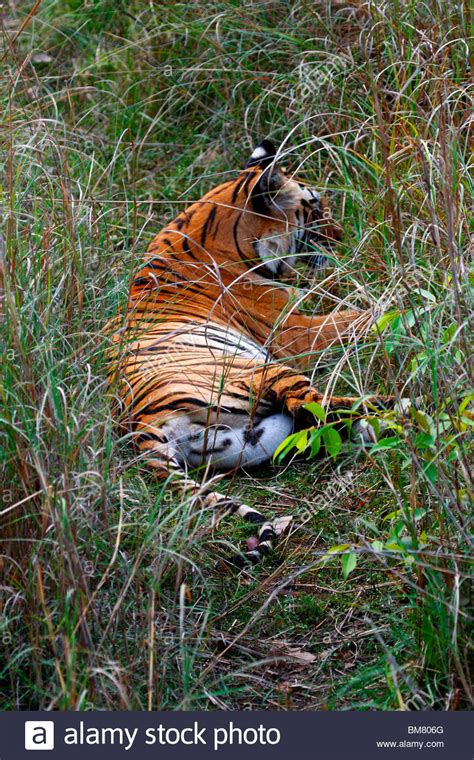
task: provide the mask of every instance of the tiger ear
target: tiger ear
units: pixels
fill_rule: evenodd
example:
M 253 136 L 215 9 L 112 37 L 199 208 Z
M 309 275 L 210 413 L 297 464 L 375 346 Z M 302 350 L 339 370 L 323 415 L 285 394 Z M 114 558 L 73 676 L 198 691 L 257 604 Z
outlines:
M 277 149 L 271 141 L 265 138 L 263 141 L 259 143 L 252 153 L 245 167 L 246 168 L 257 166 L 263 169 L 270 165 L 274 160 L 277 153 Z
M 277 155 L 277 150 L 271 141 L 265 139 L 256 147 L 247 163 L 246 168 L 255 167 L 263 169 L 251 191 L 251 199 L 254 210 L 260 214 L 265 215 L 271 210 L 289 208 L 295 204 L 294 191 L 289 188 L 285 191 L 285 183 L 287 184 L 284 174 L 272 166 Z

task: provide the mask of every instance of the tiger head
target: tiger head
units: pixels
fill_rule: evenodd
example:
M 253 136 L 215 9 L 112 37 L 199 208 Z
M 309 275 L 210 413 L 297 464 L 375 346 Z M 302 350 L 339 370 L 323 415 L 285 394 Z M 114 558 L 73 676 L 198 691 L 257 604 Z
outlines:
M 312 268 L 324 267 L 327 261 L 324 251 L 331 250 L 333 242 L 341 239 L 342 230 L 333 220 L 327 199 L 312 188 L 285 173 L 277 164 L 277 150 L 269 140 L 264 140 L 254 150 L 245 168 L 256 176 L 251 185 L 250 201 L 254 212 L 261 219 L 253 219 L 253 226 L 259 229 L 253 243 L 253 247 L 258 256 L 272 275 L 278 277 L 295 264 L 298 257 L 303 257 Z
M 267 277 L 280 278 L 289 272 L 301 256 L 314 268 L 326 265 L 325 252 L 341 235 L 341 229 L 332 219 L 327 204 L 320 194 L 277 166 L 277 150 L 270 141 L 264 140 L 255 148 L 244 169 L 236 178 L 215 188 L 181 214 L 165 233 L 176 232 L 184 238 L 182 245 L 194 259 L 212 259 L 219 262 L 219 266 L 243 266 Z

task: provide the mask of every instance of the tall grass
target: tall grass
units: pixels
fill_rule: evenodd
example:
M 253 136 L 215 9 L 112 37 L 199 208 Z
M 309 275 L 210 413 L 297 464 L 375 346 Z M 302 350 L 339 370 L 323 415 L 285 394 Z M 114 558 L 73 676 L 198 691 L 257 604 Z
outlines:
M 3 298 L 1 442 L 2 449 L 0 669 L 4 709 L 261 708 L 459 709 L 469 704 L 469 587 L 472 394 L 468 229 L 470 196 L 467 4 L 455 2 L 305 3 L 141 3 L 136 0 L 44 0 L 40 4 L 12 2 L 2 17 L 1 228 Z M 248 575 L 224 576 L 214 567 L 229 541 L 240 544 L 246 532 L 238 523 L 216 525 L 194 504 L 175 502 L 145 473 L 113 423 L 105 386 L 103 325 L 126 298 L 128 277 L 152 236 L 186 204 L 243 164 L 256 141 L 266 135 L 285 143 L 287 165 L 319 188 L 331 190 L 344 231 L 335 266 L 314 289 L 312 309 L 346 298 L 390 315 L 363 345 L 325 355 L 315 371 L 316 383 L 363 394 L 376 391 L 421 399 L 420 413 L 392 419 L 391 444 L 373 452 L 349 452 L 353 485 L 345 487 L 332 463 L 322 459 L 235 478 L 229 487 L 279 513 L 294 512 L 296 527 L 274 558 Z M 355 554 L 356 568 L 341 575 L 340 555 Z

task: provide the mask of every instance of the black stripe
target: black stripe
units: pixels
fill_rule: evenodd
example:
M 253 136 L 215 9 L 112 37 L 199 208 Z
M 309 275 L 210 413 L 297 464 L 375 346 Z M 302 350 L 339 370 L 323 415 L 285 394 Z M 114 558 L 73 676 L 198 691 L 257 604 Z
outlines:
M 293 394 L 294 391 L 302 390 L 304 388 L 309 390 L 310 385 L 308 381 L 301 380 L 296 383 L 292 384 L 288 386 L 288 390 Z M 291 379 L 289 375 L 287 379 Z
M 249 172 L 245 181 L 243 184 L 242 188 L 245 193 L 246 197 L 248 197 L 249 191 L 249 187 L 247 186 L 251 183 L 250 182 L 255 175 L 255 172 Z
M 149 286 L 156 285 L 156 283 L 149 277 L 143 276 L 137 278 L 132 282 L 132 286 Z
M 235 222 L 233 228 L 233 236 L 237 251 L 239 254 L 243 262 L 246 264 L 247 268 L 251 268 L 253 263 L 248 261 L 240 247 L 237 236 L 237 229 L 243 212 L 241 212 Z
M 183 237 L 183 241 L 182 246 L 183 252 L 187 253 L 190 257 L 193 260 L 201 263 L 201 260 L 194 253 L 191 249 L 189 245 L 188 239 L 187 237 Z M 179 261 L 180 260 L 178 257 L 174 257 Z
M 207 235 L 210 231 L 216 215 L 217 210 L 217 206 L 213 206 L 207 217 L 202 229 L 201 238 L 201 245 L 204 247 Z
M 270 541 L 275 539 L 276 535 L 275 531 L 271 528 L 268 528 L 264 530 L 259 534 L 259 540 L 262 541 Z
M 231 202 L 234 203 L 243 185 L 247 182 L 248 182 L 248 178 L 245 174 L 236 180 L 236 182 L 231 197 Z
M 262 514 L 255 510 L 251 511 L 242 516 L 244 520 L 253 524 L 261 524 L 266 522 L 266 518 Z
M 159 270 L 162 271 L 167 268 L 165 262 L 161 260 L 157 257 L 153 257 L 155 258 L 153 259 L 148 262 L 147 261 L 146 267 L 148 267 L 155 270 Z

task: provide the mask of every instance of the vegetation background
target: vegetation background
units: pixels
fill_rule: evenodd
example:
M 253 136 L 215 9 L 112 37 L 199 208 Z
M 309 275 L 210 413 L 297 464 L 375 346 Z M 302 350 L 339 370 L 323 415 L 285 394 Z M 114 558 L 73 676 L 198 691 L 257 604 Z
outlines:
M 3 709 L 463 709 L 470 703 L 469 666 L 469 527 L 471 487 L 469 432 L 472 426 L 471 346 L 468 259 L 469 183 L 468 4 L 454 0 L 353 2 L 158 2 L 154 0 L 8 0 L 1 5 L 1 241 L 3 264 L 2 371 L 0 426 L 2 448 L 0 674 Z M 334 264 L 315 289 L 316 307 L 327 308 L 339 297 L 386 313 L 367 340 L 345 352 L 338 349 L 316 358 L 315 382 L 355 393 L 380 392 L 424 399 L 416 412 L 389 418 L 393 429 L 371 450 L 345 446 L 338 455 L 284 462 L 223 484 L 276 514 L 294 514 L 293 528 L 272 558 L 247 573 L 227 575 L 216 569 L 216 560 L 250 535 L 238 521 L 215 524 L 196 504 L 177 503 L 147 474 L 113 424 L 104 381 L 104 322 L 126 299 L 128 278 L 151 238 L 179 209 L 243 165 L 254 144 L 264 135 L 286 143 L 286 164 L 319 188 L 332 190 L 344 234 Z

